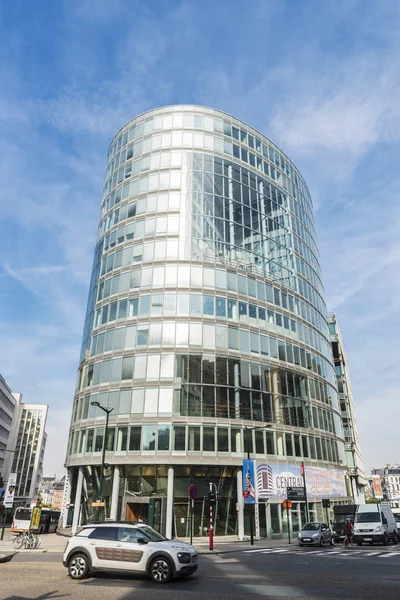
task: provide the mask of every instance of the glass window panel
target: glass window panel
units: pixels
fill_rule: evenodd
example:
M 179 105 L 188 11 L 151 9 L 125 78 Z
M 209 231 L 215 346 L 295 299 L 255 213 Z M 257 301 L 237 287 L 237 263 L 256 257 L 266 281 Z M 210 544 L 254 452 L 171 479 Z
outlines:
M 141 426 L 132 426 L 130 429 L 129 447 L 129 451 L 140 451 L 141 443 Z
M 200 427 L 198 426 L 190 426 L 189 424 L 188 431 L 188 451 L 200 451 Z
M 198 294 L 191 294 L 190 297 L 190 311 L 191 315 L 201 315 L 202 313 L 202 296 Z
M 117 432 L 116 446 L 116 450 L 117 452 L 126 451 L 127 449 L 128 431 L 128 427 L 118 427 Z
M 266 435 L 266 446 L 267 454 L 271 455 L 275 455 L 276 454 L 275 449 L 275 442 L 274 433 L 267 430 Z
M 174 355 L 172 354 L 162 354 L 161 357 L 161 364 L 160 377 L 163 378 L 172 378 L 174 375 Z
M 226 317 L 226 300 L 225 298 L 217 297 L 216 300 L 216 316 L 219 317 Z
M 134 379 L 143 379 L 145 378 L 146 368 L 146 355 L 136 355 L 135 359 L 134 370 Z
M 188 345 L 188 329 L 189 331 L 188 323 L 177 323 L 176 326 L 176 345 L 179 346 L 184 346 Z
M 156 425 L 144 425 L 142 429 L 142 450 L 147 451 L 154 451 L 156 442 Z
M 110 378 L 110 376 L 111 360 L 105 360 L 107 361 L 103 361 L 101 373 L 101 383 L 108 383 Z
M 203 300 L 204 314 L 205 315 L 214 316 L 214 297 L 212 296 L 204 296 Z
M 130 414 L 131 400 L 132 393 L 130 389 L 122 389 L 120 392 L 119 415 L 126 414 Z
M 159 451 L 168 451 L 170 448 L 170 427 L 169 425 L 165 425 L 163 426 L 159 426 L 158 429 L 158 440 L 157 447 Z
M 173 449 L 177 451 L 185 451 L 186 447 L 186 427 L 184 426 L 174 426 L 173 430 L 174 434 L 174 438 Z
M 242 451 L 241 434 L 241 429 L 237 428 L 231 428 L 231 452 L 236 453 L 241 453 Z
M 215 429 L 214 427 L 210 427 L 204 426 L 203 429 L 203 451 L 210 452 L 214 452 L 215 450 Z
M 127 328 L 126 326 L 125 344 L 125 348 L 134 348 L 136 345 L 136 326 L 128 326 Z
M 124 380 L 132 379 L 133 368 L 134 364 L 134 357 L 125 357 L 127 358 L 123 358 L 122 367 L 122 372 L 121 379 Z
M 135 388 L 132 392 L 132 396 L 131 413 L 136 414 L 143 414 L 144 402 L 144 389 L 139 388 L 139 389 Z
M 144 416 L 153 416 L 157 415 L 158 403 L 158 395 L 159 391 L 158 388 L 147 388 L 145 391 L 145 401 Z
M 122 360 L 121 358 L 117 358 L 112 360 L 111 378 L 110 381 L 113 382 L 117 382 L 121 380 L 121 372 Z
M 229 450 L 229 432 L 228 428 L 217 428 L 217 444 L 218 452 L 228 452 Z
M 146 378 L 148 381 L 153 380 L 158 380 L 160 373 L 160 364 L 161 358 L 159 354 L 149 354 L 147 360 L 147 374 Z
M 172 415 L 173 393 L 173 389 L 167 388 L 160 388 L 159 401 L 159 406 L 158 410 L 160 415 L 165 414 Z

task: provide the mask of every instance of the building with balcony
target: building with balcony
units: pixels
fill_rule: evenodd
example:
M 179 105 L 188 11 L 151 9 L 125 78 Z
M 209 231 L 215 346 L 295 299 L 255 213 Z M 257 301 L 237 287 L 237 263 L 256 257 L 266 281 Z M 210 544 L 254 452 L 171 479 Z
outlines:
M 335 370 L 343 428 L 345 440 L 345 450 L 347 470 L 346 477 L 349 495 L 352 497 L 355 504 L 362 503 L 365 501 L 365 488 L 367 481 L 364 471 L 360 440 L 358 431 L 353 397 L 347 359 L 341 334 L 336 314 L 333 314 L 328 320 Z
M 292 161 L 270 140 L 247 124 L 223 112 L 199 106 L 177 105 L 150 111 L 131 120 L 116 135 L 109 149 L 66 461 L 68 480 L 65 504 L 74 505 L 74 529 L 79 521 L 99 517 L 130 519 L 142 518 L 169 536 L 187 536 L 190 528 L 188 490 L 191 483 L 197 486 L 193 526 L 194 535 L 208 535 L 209 520 L 207 494 L 211 483 L 218 491 L 214 534 L 244 536 L 249 530 L 251 514 L 243 502 L 242 460 L 249 454 L 257 461 L 257 502 L 254 525 L 257 536 L 278 536 L 288 531 L 287 516 L 280 506 L 288 484 L 299 481 L 301 462 L 305 463 L 311 519 L 323 519 L 322 498 L 330 498 L 332 503 L 352 500 L 346 485 L 346 452 L 326 312 L 311 198 L 306 183 Z M 304 501 L 293 502 L 290 526 L 295 532 L 307 518 Z M 105 468 L 101 470 L 103 446 L 105 450 Z M 109 412 L 109 425 L 106 430 L 105 410 Z M 91 506 L 99 498 L 104 507 Z
M 373 469 L 372 474 L 373 472 L 372 478 L 380 477 L 380 487 L 381 495 L 373 494 L 377 499 L 384 502 L 389 502 L 392 508 L 399 509 L 400 507 L 400 464 L 389 465 L 389 463 L 386 467 L 378 469 Z

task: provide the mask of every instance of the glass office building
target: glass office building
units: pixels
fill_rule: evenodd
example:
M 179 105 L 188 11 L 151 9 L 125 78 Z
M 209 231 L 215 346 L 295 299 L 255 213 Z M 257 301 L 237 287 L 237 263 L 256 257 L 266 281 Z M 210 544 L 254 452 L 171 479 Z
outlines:
M 91 518 L 93 500 L 103 497 L 105 517 L 133 519 L 141 517 L 169 535 L 187 536 L 189 529 L 188 487 L 193 482 L 198 489 L 193 526 L 194 535 L 208 535 L 208 485 L 214 482 L 218 491 L 215 534 L 244 536 L 250 526 L 242 495 L 242 460 L 249 453 L 264 470 L 296 473 L 302 460 L 312 473 L 340 476 L 345 461 L 344 443 L 311 200 L 307 185 L 289 158 L 261 133 L 226 113 L 199 106 L 176 105 L 146 112 L 126 124 L 115 137 L 109 149 L 67 456 L 71 492 L 66 501 L 75 505 L 75 521 Z M 260 494 L 255 514 L 257 535 L 279 535 L 287 529 L 278 490 Z M 290 524 L 295 531 L 306 518 L 303 502 L 294 503 Z M 309 506 L 311 518 L 322 518 L 320 493 L 313 491 Z M 105 437 L 105 412 L 93 403 L 112 411 Z M 340 493 L 325 491 L 335 501 L 344 501 Z M 105 443 L 105 468 L 101 476 L 102 447 Z

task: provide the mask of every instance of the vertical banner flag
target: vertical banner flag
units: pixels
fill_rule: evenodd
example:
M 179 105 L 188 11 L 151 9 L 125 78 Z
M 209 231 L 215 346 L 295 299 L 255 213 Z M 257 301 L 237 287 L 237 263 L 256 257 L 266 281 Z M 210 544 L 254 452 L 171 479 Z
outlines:
M 12 508 L 14 499 L 16 484 L 17 473 L 11 473 L 8 480 L 7 486 L 5 491 L 4 504 L 6 508 Z
M 256 496 L 255 475 L 255 460 L 243 459 L 243 488 L 244 504 L 255 504 L 256 500 Z

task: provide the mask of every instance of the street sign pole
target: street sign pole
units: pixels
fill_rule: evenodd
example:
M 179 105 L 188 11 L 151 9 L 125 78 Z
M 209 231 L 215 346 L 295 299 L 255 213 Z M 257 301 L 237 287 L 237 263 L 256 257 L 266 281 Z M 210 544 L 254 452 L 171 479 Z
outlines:
M 188 491 L 188 495 L 190 499 L 190 543 L 192 546 L 193 536 L 193 528 L 194 506 L 194 501 L 197 496 L 197 487 L 193 484 L 192 483 L 189 487 Z
M 193 540 L 193 522 L 194 504 L 194 499 L 191 499 L 191 508 L 190 527 L 190 543 L 192 546 Z
M 210 501 L 209 512 L 210 521 L 209 524 L 209 550 L 212 551 L 213 549 L 213 507 L 211 502 Z M 210 488 L 210 494 L 214 493 L 213 492 L 213 484 L 211 483 L 209 484 Z
M 306 522 L 310 521 L 309 520 L 309 510 L 307 496 L 306 484 L 304 463 L 302 460 L 300 468 L 301 475 L 303 479 L 304 494 L 305 502 L 305 510 Z
M 290 523 L 290 515 L 289 511 L 291 510 L 292 506 L 292 502 L 287 497 L 287 499 L 283 501 L 282 505 L 283 509 L 287 511 L 287 515 L 288 535 L 288 543 L 291 544 L 291 540 Z

